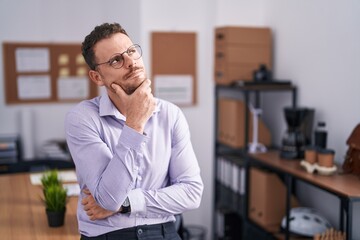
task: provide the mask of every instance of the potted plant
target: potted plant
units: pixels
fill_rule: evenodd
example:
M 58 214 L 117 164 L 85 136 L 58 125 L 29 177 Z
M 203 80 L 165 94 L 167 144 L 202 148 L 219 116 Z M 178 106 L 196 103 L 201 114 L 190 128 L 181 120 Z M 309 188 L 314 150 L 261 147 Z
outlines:
M 44 202 L 46 207 L 46 211 L 49 227 L 58 227 L 63 225 L 65 216 L 66 208 L 67 197 L 67 193 L 60 182 L 57 177 L 57 171 L 53 169 L 53 171 L 46 173 L 42 178 L 43 189 L 44 197 Z M 56 175 L 56 180 L 54 179 Z
M 58 177 L 58 171 L 56 170 L 51 170 L 46 172 L 45 172 L 41 178 L 41 182 L 44 190 L 48 188 L 48 186 L 53 185 L 60 185 L 61 183 Z

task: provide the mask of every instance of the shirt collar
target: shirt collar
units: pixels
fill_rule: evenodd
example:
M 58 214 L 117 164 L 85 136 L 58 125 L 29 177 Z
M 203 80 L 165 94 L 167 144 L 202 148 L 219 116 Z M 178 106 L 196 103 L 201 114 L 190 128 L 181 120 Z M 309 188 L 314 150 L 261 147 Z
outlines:
M 126 121 L 126 117 L 122 114 L 120 112 L 115 106 L 110 99 L 107 93 L 103 93 L 100 98 L 99 109 L 99 114 L 101 117 L 106 116 L 114 116 L 118 119 Z M 153 114 L 158 112 L 160 111 L 159 102 L 157 98 L 156 101 L 157 102 L 155 110 L 154 109 Z

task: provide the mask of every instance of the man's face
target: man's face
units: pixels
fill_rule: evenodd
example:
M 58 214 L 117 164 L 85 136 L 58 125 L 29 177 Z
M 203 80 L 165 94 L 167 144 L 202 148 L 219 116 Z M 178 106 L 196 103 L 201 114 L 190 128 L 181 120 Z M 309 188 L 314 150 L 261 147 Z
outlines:
M 97 66 L 96 72 L 98 72 L 100 80 L 101 85 L 105 86 L 109 93 L 109 90 L 113 92 L 111 85 L 113 83 L 117 84 L 124 89 L 125 92 L 129 95 L 133 93 L 136 89 L 146 78 L 146 74 L 142 58 L 135 60 L 130 57 L 125 51 L 133 44 L 129 37 L 124 34 L 120 33 L 116 33 L 109 38 L 101 40 L 94 46 L 95 60 L 97 63 L 101 63 L 109 61 L 114 55 L 125 52 L 122 56 L 123 56 L 124 62 L 122 67 L 118 69 L 114 68 L 107 63 Z

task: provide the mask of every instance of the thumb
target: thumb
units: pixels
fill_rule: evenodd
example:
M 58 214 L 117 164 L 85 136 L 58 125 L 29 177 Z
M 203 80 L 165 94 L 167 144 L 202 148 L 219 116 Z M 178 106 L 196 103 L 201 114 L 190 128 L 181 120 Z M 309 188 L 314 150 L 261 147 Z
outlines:
M 112 82 L 111 87 L 120 98 L 123 98 L 127 96 L 126 92 L 123 89 L 120 85 L 113 83 Z

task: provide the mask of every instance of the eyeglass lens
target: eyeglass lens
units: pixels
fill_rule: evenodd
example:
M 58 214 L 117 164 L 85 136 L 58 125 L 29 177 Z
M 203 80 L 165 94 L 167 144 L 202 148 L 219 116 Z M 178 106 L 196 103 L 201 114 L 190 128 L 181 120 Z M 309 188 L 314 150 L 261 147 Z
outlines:
M 120 68 L 123 66 L 124 62 L 124 56 L 122 55 L 127 54 L 131 59 L 135 60 L 139 59 L 142 55 L 142 51 L 140 46 L 138 45 L 134 45 L 130 47 L 124 52 L 123 53 L 114 55 L 109 62 L 109 65 L 115 68 Z

